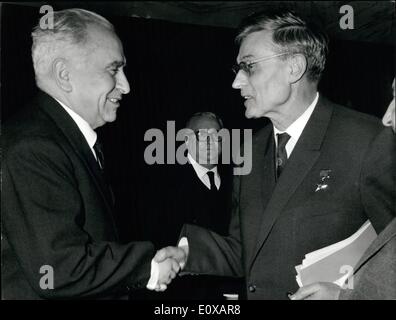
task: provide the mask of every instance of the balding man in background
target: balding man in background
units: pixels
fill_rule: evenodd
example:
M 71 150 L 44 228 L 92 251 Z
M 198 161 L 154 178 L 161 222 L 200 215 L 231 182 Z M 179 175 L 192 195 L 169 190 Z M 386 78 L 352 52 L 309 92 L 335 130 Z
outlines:
M 199 112 L 190 116 L 185 124 L 186 133 L 184 141 L 186 149 L 187 164 L 166 165 L 163 176 L 159 172 L 146 182 L 147 194 L 155 195 L 155 201 L 144 201 L 146 213 L 146 222 L 142 224 L 143 232 L 160 247 L 172 245 L 176 243 L 183 224 L 188 223 L 207 228 L 223 235 L 227 235 L 231 212 L 232 168 L 230 164 L 223 164 L 221 156 L 223 143 L 220 131 L 224 127 L 222 119 L 212 112 Z M 225 300 L 223 294 L 234 294 L 239 295 L 242 290 L 242 280 L 238 279 L 203 275 L 204 276 L 186 276 L 175 278 L 164 293 L 158 294 L 153 294 L 144 290 L 138 298 L 180 300 Z M 151 172 L 155 172 L 156 168 L 152 167 Z

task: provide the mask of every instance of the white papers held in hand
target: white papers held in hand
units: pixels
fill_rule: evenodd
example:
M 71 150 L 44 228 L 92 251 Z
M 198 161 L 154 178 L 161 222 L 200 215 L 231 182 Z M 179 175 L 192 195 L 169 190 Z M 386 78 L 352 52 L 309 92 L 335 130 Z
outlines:
M 355 233 L 346 239 L 331 245 L 307 254 L 301 264 L 295 267 L 297 272 L 296 281 L 300 287 L 308 285 L 315 282 L 332 282 L 342 286 L 353 271 L 353 269 L 366 250 L 377 236 L 375 230 L 368 219 Z

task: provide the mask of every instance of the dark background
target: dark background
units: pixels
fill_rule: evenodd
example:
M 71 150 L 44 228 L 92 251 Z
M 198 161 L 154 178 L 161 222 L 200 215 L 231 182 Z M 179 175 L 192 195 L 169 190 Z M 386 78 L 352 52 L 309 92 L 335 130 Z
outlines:
M 126 74 L 131 86 L 131 94 L 124 96 L 116 121 L 97 130 L 105 146 L 106 163 L 117 200 L 117 213 L 124 241 L 147 239 L 148 219 L 140 214 L 148 201 L 155 201 L 160 195 L 150 193 L 150 187 L 144 183 L 154 176 L 160 180 L 166 165 L 147 166 L 142 155 L 149 142 L 143 141 L 144 133 L 151 128 L 159 128 L 165 132 L 167 120 L 176 120 L 176 129 L 182 128 L 188 116 L 198 111 L 211 111 L 218 114 L 228 128 L 260 128 L 267 119 L 245 120 L 243 103 L 239 91 L 231 89 L 233 74 L 230 69 L 236 58 L 238 49 L 234 44 L 235 29 L 169 22 L 160 20 L 115 16 L 102 14 L 114 24 L 123 44 L 127 63 Z M 348 41 L 331 38 L 330 49 L 325 72 L 319 87 L 321 93 L 334 101 L 359 111 L 381 117 L 392 97 L 391 83 L 395 73 L 394 45 Z M 1 121 L 5 121 L 33 97 L 36 91 L 30 53 L 31 43 L 30 32 L 40 17 L 39 8 L 4 3 L 1 8 Z

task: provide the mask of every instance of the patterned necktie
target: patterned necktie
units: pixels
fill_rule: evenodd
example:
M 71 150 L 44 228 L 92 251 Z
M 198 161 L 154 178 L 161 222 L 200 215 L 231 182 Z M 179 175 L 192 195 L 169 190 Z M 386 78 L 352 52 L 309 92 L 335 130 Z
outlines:
M 104 170 L 105 167 L 104 156 L 102 144 L 100 143 L 99 139 L 97 139 L 93 147 L 94 150 L 97 157 L 96 159 L 99 166 L 101 170 Z
M 217 192 L 217 189 L 215 183 L 214 176 L 214 172 L 212 171 L 208 171 L 207 174 L 209 178 L 210 184 L 210 190 L 215 192 Z
M 281 133 L 283 134 L 277 134 L 278 144 L 277 143 L 276 158 L 276 167 L 277 177 L 278 179 L 280 175 L 286 164 L 287 159 L 287 155 L 285 147 L 290 137 L 291 136 L 286 133 Z

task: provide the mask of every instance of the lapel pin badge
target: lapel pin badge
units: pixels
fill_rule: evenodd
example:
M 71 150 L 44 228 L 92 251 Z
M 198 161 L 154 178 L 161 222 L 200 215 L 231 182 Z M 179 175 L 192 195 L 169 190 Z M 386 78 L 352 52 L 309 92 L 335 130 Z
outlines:
M 320 171 L 320 183 L 317 184 L 317 187 L 315 191 L 316 192 L 323 190 L 325 190 L 328 188 L 328 184 L 325 181 L 330 179 L 331 170 L 327 169 L 325 169 Z

